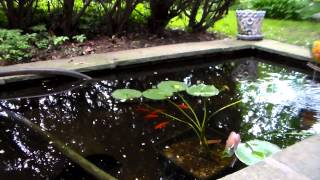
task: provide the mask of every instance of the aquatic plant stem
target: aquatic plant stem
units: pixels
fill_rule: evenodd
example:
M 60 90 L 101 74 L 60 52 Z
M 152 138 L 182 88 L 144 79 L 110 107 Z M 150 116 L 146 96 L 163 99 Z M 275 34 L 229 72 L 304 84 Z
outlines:
M 195 112 L 188 102 L 184 99 L 182 95 L 178 94 L 178 95 L 185 104 L 187 105 L 194 116 L 197 123 L 201 128 L 201 126 L 200 122 Z
M 201 128 L 204 128 L 206 120 L 207 116 L 206 118 L 207 114 L 206 101 L 207 100 L 203 98 L 204 105 L 203 110 L 204 111 L 202 123 Z
M 193 119 L 182 109 L 178 106 L 180 105 L 178 105 L 174 102 L 169 99 L 167 100 L 174 106 L 181 112 L 182 112 L 182 114 L 188 118 L 196 127 L 196 128 L 200 130 L 201 126 Z
M 196 128 L 190 123 L 182 120 L 174 116 L 169 114 L 162 111 L 159 112 L 159 113 L 170 118 L 171 119 L 185 124 L 192 128 L 200 140 L 201 137 Z M 151 105 L 146 105 L 147 107 L 151 109 L 155 110 L 157 109 L 150 106 Z
M 208 121 L 215 115 L 221 111 L 222 111 L 227 108 L 237 104 L 241 102 L 243 100 L 239 100 L 235 102 L 234 102 L 223 107 L 219 109 L 213 113 L 208 117 L 206 121 Z
M 178 105 L 174 102 L 169 99 L 167 101 L 174 106 L 185 116 L 190 120 L 195 123 L 193 119 L 181 108 L 178 106 L 180 105 Z M 194 124 L 197 126 L 198 126 L 198 124 Z

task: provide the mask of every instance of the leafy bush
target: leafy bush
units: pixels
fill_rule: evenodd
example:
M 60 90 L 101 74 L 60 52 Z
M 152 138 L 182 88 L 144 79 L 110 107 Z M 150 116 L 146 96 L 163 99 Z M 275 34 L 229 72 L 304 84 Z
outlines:
M 76 35 L 71 38 L 77 42 L 81 43 L 85 41 L 86 40 L 86 36 L 83 34 L 79 34 L 81 35 Z
M 300 19 L 302 18 L 301 13 L 302 9 L 306 7 L 311 2 L 308 0 L 241 0 L 240 8 L 245 8 L 261 10 L 266 10 L 266 17 L 272 18 L 287 19 Z
M 215 22 L 219 20 L 225 16 L 227 14 L 230 7 L 236 1 L 234 0 L 222 0 L 218 1 L 204 0 L 193 0 L 186 12 L 185 10 L 185 15 L 189 18 L 188 27 L 189 31 L 194 32 L 201 32 L 205 31 L 209 28 L 214 26 Z
M 313 15 L 316 13 L 320 12 L 320 0 L 313 0 L 312 2 L 307 5 L 309 6 L 306 6 L 306 7 L 302 9 L 300 13 L 302 18 L 304 19 L 308 19 Z
M 0 60 L 18 60 L 18 61 L 31 57 L 32 53 L 31 55 L 30 49 L 31 47 L 29 43 L 30 35 L 28 34 L 23 35 L 21 30 L 14 30 L 0 29 Z
M 70 39 L 66 36 L 56 36 L 58 37 L 53 37 L 53 45 L 58 46 L 63 44 L 68 40 Z

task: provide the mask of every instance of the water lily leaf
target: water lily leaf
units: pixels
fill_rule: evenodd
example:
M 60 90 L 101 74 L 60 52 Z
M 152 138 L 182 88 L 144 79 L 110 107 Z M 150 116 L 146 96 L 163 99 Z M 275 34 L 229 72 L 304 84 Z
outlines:
M 260 161 L 261 161 L 272 154 L 277 152 L 280 151 L 280 148 L 276 145 L 266 141 L 256 140 L 252 140 L 245 143 L 240 143 L 237 148 L 235 153 L 238 159 L 242 162 L 247 165 L 252 165 Z
M 116 90 L 111 94 L 113 98 L 117 99 L 118 100 L 128 100 L 141 97 L 142 94 L 141 91 L 140 91 L 133 89 L 118 89 Z
M 156 89 L 149 89 L 143 92 L 142 95 L 146 98 L 154 100 L 162 100 L 166 99 L 174 94 L 173 93 L 173 92 L 155 88 Z
M 213 85 L 210 85 L 201 84 L 197 85 L 194 85 L 190 87 L 188 87 L 186 91 L 187 91 L 187 93 L 193 96 L 200 96 L 207 97 L 214 96 L 218 94 L 219 94 L 219 90 Z
M 161 89 L 168 91 L 177 92 L 186 90 L 187 86 L 184 82 L 176 81 L 164 81 L 160 82 L 157 86 L 160 90 Z

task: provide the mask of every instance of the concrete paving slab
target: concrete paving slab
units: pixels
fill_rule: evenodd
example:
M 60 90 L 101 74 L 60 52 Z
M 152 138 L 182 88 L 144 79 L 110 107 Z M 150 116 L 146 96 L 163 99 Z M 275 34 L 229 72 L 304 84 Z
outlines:
M 268 158 L 264 161 L 248 167 L 225 177 L 221 178 L 221 180 L 243 180 L 247 179 L 254 180 L 273 180 L 277 179 L 282 180 L 320 180 L 320 136 L 316 135 L 295 144 Z

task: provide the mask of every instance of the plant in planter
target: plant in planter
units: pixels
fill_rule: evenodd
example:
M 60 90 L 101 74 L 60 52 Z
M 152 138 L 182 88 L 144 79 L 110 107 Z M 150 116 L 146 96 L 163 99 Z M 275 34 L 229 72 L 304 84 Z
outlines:
M 182 82 L 176 81 L 163 81 L 157 85 L 157 88 L 148 89 L 141 93 L 137 90 L 131 89 L 119 89 L 113 92 L 112 95 L 115 99 L 122 100 L 126 100 L 140 97 L 141 95 L 146 98 L 153 100 L 165 100 L 174 107 L 182 114 L 184 118 L 180 118 L 171 114 L 167 113 L 163 111 L 158 112 L 172 120 L 182 123 L 191 128 L 198 138 L 202 153 L 208 151 L 208 141 L 206 136 L 206 132 L 207 122 L 215 115 L 221 111 L 236 104 L 241 102 L 241 100 L 234 102 L 224 106 L 212 113 L 208 115 L 208 110 L 206 106 L 207 103 L 205 98 L 215 96 L 219 94 L 219 90 L 213 85 L 208 85 L 202 84 L 194 85 L 189 87 Z M 197 114 L 194 109 L 186 99 L 178 92 L 186 91 L 186 93 L 192 96 L 201 97 L 203 98 L 203 112 L 202 117 Z M 175 92 L 178 99 L 182 100 L 182 104 L 178 104 L 174 101 L 170 99 L 174 94 Z M 156 108 L 146 105 L 151 109 L 155 110 Z
M 241 102 L 241 100 L 228 104 L 222 107 L 210 114 L 207 105 L 208 98 L 218 95 L 220 91 L 213 85 L 200 84 L 188 86 L 182 82 L 176 81 L 163 81 L 155 88 L 148 89 L 142 92 L 132 89 L 121 89 L 115 90 L 112 94 L 113 97 L 121 101 L 127 101 L 131 99 L 138 98 L 141 96 L 150 100 L 166 101 L 179 112 L 179 116 L 172 113 L 169 113 L 146 104 L 146 107 L 174 121 L 182 123 L 191 129 L 197 137 L 197 142 L 193 139 L 189 141 L 171 143 L 171 147 L 167 146 L 163 148 L 163 154 L 169 159 L 173 161 L 187 171 L 191 171 L 191 174 L 201 178 L 206 177 L 204 178 L 210 177 L 225 168 L 233 160 L 230 158 L 224 158 L 223 155 L 224 146 L 220 144 L 221 140 L 214 139 L 208 140 L 207 135 L 207 127 L 209 120 L 213 118 L 218 113 Z M 187 101 L 183 94 L 184 92 L 189 95 L 200 98 L 202 103 L 197 105 L 201 107 L 202 111 L 196 113 L 196 109 Z M 185 161 L 181 161 L 183 158 L 183 154 L 185 154 Z M 209 148 L 210 144 L 215 144 L 215 146 Z M 194 167 L 196 162 L 198 167 Z M 176 154 L 180 154 L 180 156 L 176 156 Z M 190 162 L 187 164 L 183 162 Z M 177 103 L 178 100 L 181 103 Z

